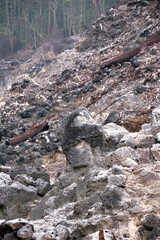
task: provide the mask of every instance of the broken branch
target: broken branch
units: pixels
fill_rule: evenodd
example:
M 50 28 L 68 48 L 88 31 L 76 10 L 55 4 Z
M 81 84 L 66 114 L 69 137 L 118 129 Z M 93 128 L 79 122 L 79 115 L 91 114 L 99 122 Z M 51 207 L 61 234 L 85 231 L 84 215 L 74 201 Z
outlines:
M 141 51 L 143 47 L 150 46 L 160 41 L 160 31 L 159 31 L 156 33 L 148 39 L 143 43 L 137 47 L 134 48 L 117 56 L 106 61 L 102 63 L 100 67 L 102 68 L 109 67 L 113 64 L 117 64 L 116 65 L 119 63 L 122 63 L 129 60 L 135 56 Z
M 49 116 L 42 121 L 33 125 L 29 130 L 24 133 L 14 137 L 10 139 L 10 143 L 13 147 L 14 146 L 20 143 L 25 141 L 29 138 L 31 138 L 35 136 L 40 132 L 46 127 L 48 126 L 48 123 L 50 119 L 54 120 L 58 119 L 58 116 L 52 115 Z

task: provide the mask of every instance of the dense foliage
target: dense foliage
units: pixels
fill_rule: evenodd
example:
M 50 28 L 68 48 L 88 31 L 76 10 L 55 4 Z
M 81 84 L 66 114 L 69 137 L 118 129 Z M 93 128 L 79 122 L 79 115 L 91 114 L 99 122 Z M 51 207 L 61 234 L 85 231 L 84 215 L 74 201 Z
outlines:
M 1 42 L 6 40 L 5 36 L 7 36 L 9 40 L 11 50 L 13 51 L 15 47 L 15 38 L 20 41 L 23 46 L 38 47 L 47 37 L 52 36 L 53 39 L 56 34 L 63 36 L 69 36 L 80 33 L 88 28 L 88 27 L 100 14 L 105 13 L 106 9 L 118 3 L 120 0 L 0 0 L 0 34 Z

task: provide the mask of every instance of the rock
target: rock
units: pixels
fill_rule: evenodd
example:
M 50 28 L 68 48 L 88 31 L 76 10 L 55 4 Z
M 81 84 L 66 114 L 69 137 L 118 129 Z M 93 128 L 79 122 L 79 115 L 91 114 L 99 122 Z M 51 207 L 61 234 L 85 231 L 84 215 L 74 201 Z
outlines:
M 156 139 L 157 143 L 160 143 L 160 132 L 156 134 Z
M 120 119 L 120 113 L 118 111 L 114 111 L 110 113 L 106 120 L 104 124 L 111 123 L 117 123 Z
M 106 157 L 106 164 L 111 165 L 120 165 L 125 166 L 125 160 L 128 158 L 133 160 L 134 161 L 138 161 L 140 159 L 140 155 L 133 149 L 130 147 L 121 147 L 123 148 L 119 148 L 113 152 L 108 154 Z
M 125 175 L 110 175 L 108 178 L 108 183 L 110 186 L 113 185 L 120 187 L 123 187 L 124 189 L 127 178 Z
M 138 178 L 138 181 L 143 184 L 147 185 L 153 181 L 154 182 L 158 181 L 159 179 L 160 181 L 160 176 L 159 176 L 152 171 L 148 169 L 143 169 Z
M 87 216 L 91 216 L 93 214 L 92 211 L 95 211 L 94 213 L 96 214 L 96 210 L 100 211 L 98 210 L 101 208 L 102 208 L 100 197 L 98 194 L 93 194 L 93 195 L 89 197 L 84 199 L 85 200 L 79 201 L 79 202 L 75 204 L 74 209 L 74 215 L 75 213 L 76 217 L 85 216 L 83 215 Z M 99 206 L 97 209 L 97 204 L 99 204 Z
M 82 143 L 77 145 L 76 147 L 72 147 L 66 152 L 66 156 L 68 161 L 71 165 L 74 168 L 87 167 L 93 165 L 93 155 L 90 147 L 89 144 L 82 142 Z
M 25 175 L 29 176 L 33 178 L 33 180 L 38 180 L 36 179 L 40 178 L 47 182 L 50 182 L 49 177 L 50 176 L 46 173 L 41 172 L 36 168 L 32 166 L 18 166 L 14 167 L 11 167 L 10 171 L 9 169 L 9 174 L 12 180 L 13 178 L 13 181 L 15 177 L 20 174 L 27 174 Z
M 37 191 L 38 194 L 42 196 L 44 196 L 51 188 L 50 184 L 42 179 L 41 178 L 37 179 L 36 181 L 34 181 L 33 185 L 36 187 Z
M 142 93 L 147 91 L 147 89 L 143 86 L 137 86 L 135 89 L 135 93 L 138 94 L 142 94 Z
M 78 109 L 71 113 L 65 116 L 65 117 L 62 121 L 62 123 L 60 127 L 59 134 L 60 138 L 61 138 L 64 150 L 69 148 L 69 147 L 77 145 L 77 143 L 78 143 L 85 139 L 87 140 L 90 137 L 102 135 L 102 134 L 99 129 L 99 127 L 92 118 L 86 108 L 78 108 Z
M 151 147 L 151 152 L 153 156 L 153 158 L 157 161 L 159 161 L 160 159 L 160 144 L 153 144 L 152 149 Z
M 155 141 L 155 139 L 153 135 L 149 134 L 144 134 L 144 133 L 140 131 L 141 132 L 134 133 L 130 133 L 126 135 L 124 135 L 124 136 L 120 141 L 119 146 L 118 144 L 119 148 L 121 146 L 129 146 L 133 148 L 142 148 L 151 147 L 152 145 Z
M 5 234 L 14 232 L 16 231 L 28 223 L 29 222 L 25 219 L 20 218 L 18 219 L 17 219 L 5 221 L 0 225 L 0 237 L 3 237 Z
M 32 177 L 28 177 L 27 175 L 23 174 L 19 175 L 18 174 L 15 178 L 15 180 L 25 185 L 25 186 L 29 186 L 29 185 L 33 186 L 37 189 L 37 193 L 42 196 L 44 196 L 51 188 L 50 184 L 42 179 L 40 178 L 38 178 L 35 182 Z
M 155 135 L 159 132 L 160 132 L 160 108 L 157 108 L 153 110 L 152 113 L 151 126 L 152 130 L 152 134 Z
M 110 186 L 106 188 L 106 189 L 101 196 L 101 200 L 103 204 L 104 207 L 109 209 L 112 208 L 122 207 L 126 208 L 126 204 L 124 199 L 126 194 L 122 188 L 115 186 Z
M 152 213 L 148 213 L 150 214 L 145 215 L 143 219 L 142 218 L 142 222 L 141 226 L 142 225 L 138 230 L 141 236 L 145 239 L 150 239 L 155 240 L 159 238 L 156 238 L 160 236 L 160 220 L 159 216 L 156 215 Z
M 55 203 L 56 207 L 58 207 L 62 206 L 67 203 L 72 202 L 73 202 L 77 199 L 75 199 L 76 195 L 76 184 L 74 183 L 64 189 L 59 191 L 55 199 Z
M 122 127 L 117 125 L 114 123 L 109 123 L 104 126 L 103 127 L 103 132 L 104 146 L 104 150 L 110 150 L 108 151 L 115 150 L 116 148 L 116 147 L 120 141 L 125 135 L 129 133 L 126 129 Z
M 29 224 L 26 224 L 26 225 L 20 228 L 17 232 L 17 237 L 21 239 L 31 240 L 33 235 L 33 230 L 34 232 L 33 226 Z
M 138 58 L 133 58 L 129 61 L 131 62 L 133 67 L 136 68 L 140 66 L 141 62 L 142 61 Z
M 10 180 L 10 177 L 5 174 L 2 174 L 1 177 L 1 181 L 2 185 L 0 187 L 0 192 L 1 196 L 0 201 L 1 208 L 0 213 L 1 218 L 12 219 L 18 217 L 27 217 L 30 211 L 30 207 L 28 205 L 28 207 L 25 205 L 37 198 L 37 191 L 34 187 L 30 186 L 26 187 L 22 184 L 17 182 L 12 182 L 14 181 Z
M 60 224 L 56 226 L 56 240 L 67 240 L 68 239 L 70 234 L 68 229 L 66 229 L 68 228 Z
M 82 93 L 87 93 L 89 90 L 90 92 L 90 90 L 93 86 L 93 81 L 90 81 L 86 83 L 82 89 Z
M 3 239 L 6 240 L 18 240 L 18 239 L 15 235 L 14 233 L 8 233 L 10 234 L 5 234 Z
M 12 181 L 9 175 L 4 173 L 0 173 L 0 186 L 1 188 L 11 184 L 12 182 Z
M 154 161 L 153 157 L 151 153 L 151 149 L 149 148 L 139 148 L 138 147 L 137 152 L 140 156 L 140 160 L 139 158 L 138 163 L 147 163 L 154 162 Z

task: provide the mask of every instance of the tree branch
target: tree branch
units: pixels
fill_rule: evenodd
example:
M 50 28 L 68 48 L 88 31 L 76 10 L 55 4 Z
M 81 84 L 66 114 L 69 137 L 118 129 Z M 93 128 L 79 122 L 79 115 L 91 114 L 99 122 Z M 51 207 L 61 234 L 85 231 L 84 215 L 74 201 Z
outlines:
M 40 132 L 46 127 L 48 126 L 49 119 L 50 120 L 54 120 L 58 119 L 58 116 L 56 116 L 52 114 L 53 115 L 51 115 L 47 117 L 42 121 L 33 125 L 29 130 L 24 133 L 14 137 L 10 139 L 10 143 L 13 147 L 14 146 L 20 143 L 25 141 L 29 138 L 31 138 L 35 136 Z
M 100 67 L 102 68 L 109 67 L 113 64 L 114 64 L 118 65 L 116 64 L 122 63 L 129 60 L 130 59 L 137 55 L 144 47 L 154 45 L 152 44 L 156 43 L 160 41 L 160 31 L 159 31 L 156 33 L 148 39 L 143 43 L 137 47 L 134 48 L 115 57 L 103 62 Z

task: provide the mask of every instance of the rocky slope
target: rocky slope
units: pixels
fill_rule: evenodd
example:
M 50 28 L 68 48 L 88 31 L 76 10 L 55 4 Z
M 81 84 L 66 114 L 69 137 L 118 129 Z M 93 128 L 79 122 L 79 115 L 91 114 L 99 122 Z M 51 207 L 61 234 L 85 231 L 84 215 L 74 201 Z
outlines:
M 47 239 L 66 240 L 81 239 L 92 240 L 97 239 L 102 240 L 128 239 L 132 240 L 147 239 L 156 240 L 160 235 L 160 212 L 159 199 L 160 167 L 159 163 L 160 155 L 160 41 L 156 41 L 152 45 L 143 47 L 140 52 L 130 59 L 122 63 L 105 67 L 105 61 L 142 44 L 160 30 L 159 18 L 160 7 L 158 1 L 131 1 L 124 2 L 118 7 L 108 10 L 105 16 L 101 16 L 81 38 L 76 47 L 71 50 L 67 50 L 55 57 L 49 49 L 41 53 L 36 63 L 36 54 L 28 62 L 22 64 L 10 75 L 5 78 L 6 90 L 2 85 L 2 90 L 0 102 L 1 107 L 0 140 L 0 162 L 1 202 L 0 215 L 1 219 L 0 232 L 1 239 Z M 37 135 L 15 146 L 10 144 L 13 137 L 24 133 L 35 123 L 42 121 L 48 119 L 47 127 Z M 49 118 L 50 114 L 56 115 L 56 121 Z M 51 186 L 47 173 L 50 177 Z

